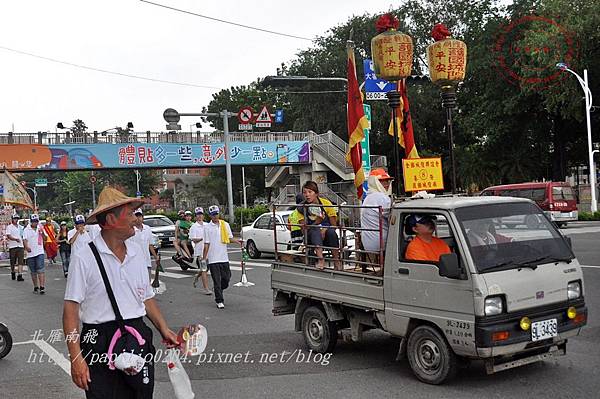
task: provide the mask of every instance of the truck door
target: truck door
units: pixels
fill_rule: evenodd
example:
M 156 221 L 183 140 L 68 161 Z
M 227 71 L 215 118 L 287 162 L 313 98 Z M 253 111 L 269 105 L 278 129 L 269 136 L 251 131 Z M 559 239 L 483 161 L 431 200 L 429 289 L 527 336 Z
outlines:
M 406 225 L 407 217 L 413 215 L 424 215 L 423 211 L 407 212 L 403 210 L 397 216 L 398 228 L 391 229 L 388 239 L 388 256 L 394 256 L 396 262 L 387 262 L 386 278 L 384 282 L 384 292 L 386 321 L 389 332 L 396 335 L 405 336 L 409 320 L 413 318 L 434 322 L 444 333 L 456 353 L 470 353 L 474 348 L 474 303 L 471 277 L 466 273 L 466 280 L 452 279 L 440 276 L 436 261 L 424 261 L 406 260 L 405 255 L 407 246 L 415 236 L 412 227 Z M 436 222 L 436 236 L 446 242 L 452 251 L 457 254 L 462 265 L 466 268 L 460 247 L 456 242 L 457 235 L 448 213 L 436 212 L 427 212 Z M 392 254 L 392 247 L 389 240 L 396 240 L 397 252 Z

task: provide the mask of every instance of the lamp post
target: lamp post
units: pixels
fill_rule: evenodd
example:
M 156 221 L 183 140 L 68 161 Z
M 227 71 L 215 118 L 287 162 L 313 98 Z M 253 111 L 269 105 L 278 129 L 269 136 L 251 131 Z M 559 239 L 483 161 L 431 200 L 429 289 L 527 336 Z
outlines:
M 584 75 L 583 79 L 575 72 L 569 68 L 566 63 L 559 63 L 555 66 L 560 70 L 569 72 L 575 76 L 584 92 L 585 98 L 587 133 L 588 149 L 589 167 L 589 179 L 591 191 L 591 212 L 593 213 L 597 211 L 596 185 L 596 178 L 594 160 L 594 153 L 592 140 L 591 121 L 591 117 L 590 115 L 593 104 L 592 99 L 592 93 L 588 84 L 587 69 L 584 69 Z
M 181 127 L 178 123 L 181 116 L 208 117 L 222 117 L 223 122 L 224 148 L 226 168 L 227 193 L 228 199 L 228 204 L 229 222 L 233 223 L 235 218 L 234 214 L 232 182 L 230 148 L 229 123 L 228 119 L 236 114 L 225 110 L 218 113 L 178 113 L 175 109 L 169 108 L 163 112 L 163 118 L 168 122 L 167 129 L 170 130 L 181 130 Z
M 375 73 L 378 78 L 397 83 L 410 75 L 412 69 L 413 55 L 413 45 L 411 37 L 398 31 L 399 22 L 397 18 L 390 14 L 385 14 L 378 19 L 376 23 L 376 27 L 379 34 L 371 40 L 371 50 L 374 66 Z M 399 148 L 398 129 L 396 118 L 397 114 L 397 109 L 402 105 L 401 94 L 398 90 L 392 90 L 387 93 L 388 103 L 392 110 L 392 121 L 394 137 L 393 152 L 395 171 L 395 187 L 396 195 L 399 195 L 401 190 L 401 164 Z
M 136 177 L 136 196 L 137 198 L 141 198 L 141 195 L 139 183 L 141 178 L 139 171 L 136 169 L 134 170 Z
M 29 190 L 33 192 L 34 202 L 34 212 L 37 212 L 37 192 L 35 186 L 32 188 L 28 187 L 24 185 L 23 187 L 28 190 Z
M 440 86 L 441 90 L 442 107 L 446 110 L 446 129 L 449 141 L 449 153 L 451 165 L 451 182 L 452 194 L 456 194 L 456 172 L 454 156 L 454 140 L 452 126 L 452 110 L 456 108 L 456 95 L 455 86 L 464 79 L 466 67 L 467 48 L 465 43 L 459 40 L 450 38 L 450 33 L 446 27 L 442 24 L 436 24 L 433 29 L 432 34 L 435 42 L 427 47 L 428 64 L 431 81 L 435 84 Z

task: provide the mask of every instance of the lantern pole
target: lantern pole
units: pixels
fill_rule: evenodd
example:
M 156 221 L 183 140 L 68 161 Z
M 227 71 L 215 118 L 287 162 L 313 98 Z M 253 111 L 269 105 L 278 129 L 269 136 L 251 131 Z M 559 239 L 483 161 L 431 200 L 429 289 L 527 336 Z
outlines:
M 399 91 L 395 90 L 391 90 L 387 92 L 388 104 L 392 110 L 393 142 L 393 153 L 395 169 L 395 192 L 398 197 L 401 193 L 401 169 L 400 164 L 399 141 L 397 121 L 396 119 L 397 115 L 397 110 L 400 106 L 401 102 L 401 95 Z M 401 84 L 398 81 L 397 84 Z
M 456 108 L 456 93 L 453 86 L 449 85 L 450 86 L 443 86 L 441 89 L 442 106 L 446 111 L 446 129 L 448 134 L 449 146 L 449 153 L 451 165 L 451 186 L 452 194 L 456 194 L 456 179 L 454 151 L 454 140 L 453 133 L 452 114 L 452 110 Z

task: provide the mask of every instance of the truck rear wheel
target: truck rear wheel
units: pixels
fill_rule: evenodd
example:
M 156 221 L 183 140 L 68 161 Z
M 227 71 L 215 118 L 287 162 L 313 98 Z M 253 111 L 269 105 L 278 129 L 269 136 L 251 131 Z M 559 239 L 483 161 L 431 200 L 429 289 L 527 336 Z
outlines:
M 407 351 L 407 355 L 411 369 L 417 378 L 423 382 L 436 385 L 440 384 L 454 376 L 457 370 L 457 357 L 447 343 L 445 339 L 438 331 L 431 327 L 426 325 L 422 325 L 413 330 L 408 339 Z
M 331 353 L 336 345 L 338 336 L 336 324 L 328 320 L 326 315 L 319 307 L 311 306 L 304 311 L 302 318 L 302 330 L 306 344 L 311 350 L 320 353 Z

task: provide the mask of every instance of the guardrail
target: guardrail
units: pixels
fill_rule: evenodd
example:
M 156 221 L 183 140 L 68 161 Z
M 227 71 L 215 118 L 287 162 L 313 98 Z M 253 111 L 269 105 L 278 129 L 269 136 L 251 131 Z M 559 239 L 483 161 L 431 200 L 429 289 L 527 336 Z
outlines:
M 50 133 L 46 132 L 30 133 L 0 133 L 0 144 L 41 144 L 45 145 L 68 144 L 98 144 L 107 143 L 112 144 L 135 143 L 181 143 L 206 144 L 224 142 L 224 132 L 205 133 L 201 132 L 148 132 L 132 132 L 110 133 L 95 132 L 75 133 L 70 132 Z M 308 139 L 310 133 L 304 132 L 257 132 L 253 133 L 243 132 L 231 132 L 230 141 L 244 142 L 302 141 Z

